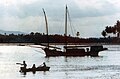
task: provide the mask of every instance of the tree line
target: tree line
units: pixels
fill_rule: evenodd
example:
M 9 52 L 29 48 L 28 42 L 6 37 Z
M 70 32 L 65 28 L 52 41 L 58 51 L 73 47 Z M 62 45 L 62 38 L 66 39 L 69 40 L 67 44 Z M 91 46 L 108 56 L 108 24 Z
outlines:
M 105 30 L 103 30 L 101 34 L 103 35 L 101 36 L 108 37 L 106 36 L 110 37 L 109 33 L 110 34 L 113 34 L 117 37 L 119 38 L 120 36 L 120 21 L 118 19 L 116 23 L 116 24 L 112 26 L 107 26 L 106 25 Z
M 0 34 L 0 43 L 32 43 L 36 44 L 47 43 L 47 42 L 52 43 L 67 43 L 65 42 L 72 43 L 78 43 L 76 44 L 81 43 L 108 43 L 119 42 L 117 40 L 119 39 L 113 38 L 82 38 L 69 36 L 59 35 L 58 34 L 52 35 L 47 35 L 43 33 L 41 33 L 35 32 L 37 33 L 32 32 L 28 34 L 19 34 L 17 35 L 13 34 L 5 35 L 7 34 L 2 35 L 4 34 Z M 66 40 L 67 37 L 67 42 Z

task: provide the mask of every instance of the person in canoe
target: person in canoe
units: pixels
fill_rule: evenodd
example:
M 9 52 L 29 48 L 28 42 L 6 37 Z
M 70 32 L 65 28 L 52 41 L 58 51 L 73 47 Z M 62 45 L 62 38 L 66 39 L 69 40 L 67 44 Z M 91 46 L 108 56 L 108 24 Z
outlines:
M 40 67 L 46 67 L 46 65 L 44 61 L 39 67 L 38 65 L 38 69 Z
M 24 66 L 22 67 L 26 69 L 27 65 L 25 61 L 23 61 L 23 64 L 20 64 Z
M 22 62 L 24 63 L 17 63 L 15 64 L 23 65 L 23 67 L 20 67 L 20 72 L 26 70 L 27 65 L 25 61 Z
M 32 69 L 34 72 L 36 69 L 36 68 L 35 64 L 33 64 Z
M 44 61 L 43 63 L 43 67 L 46 67 L 46 65 Z

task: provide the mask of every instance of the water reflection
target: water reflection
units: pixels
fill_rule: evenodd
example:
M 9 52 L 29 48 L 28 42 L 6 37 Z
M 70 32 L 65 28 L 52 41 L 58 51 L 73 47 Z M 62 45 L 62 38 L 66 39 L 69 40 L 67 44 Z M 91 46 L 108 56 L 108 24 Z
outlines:
M 28 75 L 26 74 L 30 72 L 28 72 L 20 72 L 22 76 L 23 75 Z M 32 71 L 33 74 L 37 73 L 35 72 L 37 71 Z

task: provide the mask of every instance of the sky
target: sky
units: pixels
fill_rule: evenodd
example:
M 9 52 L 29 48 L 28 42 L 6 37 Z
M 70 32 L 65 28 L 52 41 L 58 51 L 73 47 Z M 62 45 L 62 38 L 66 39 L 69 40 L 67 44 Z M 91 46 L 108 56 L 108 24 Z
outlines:
M 120 4 L 119 0 L 0 0 L 0 30 L 13 31 L 19 31 L 27 33 L 34 32 L 46 33 L 45 32 L 45 24 L 44 17 L 43 13 L 42 8 L 44 8 L 47 15 L 49 31 L 50 34 L 64 34 L 64 29 L 65 21 L 64 23 L 65 13 L 65 7 L 67 4 L 69 12 L 70 16 L 70 21 L 68 25 L 68 34 L 75 36 L 76 32 L 79 32 L 80 34 L 79 38 L 80 37 L 102 37 L 101 33 L 105 28 L 107 26 L 112 26 L 117 22 L 115 21 L 120 20 Z

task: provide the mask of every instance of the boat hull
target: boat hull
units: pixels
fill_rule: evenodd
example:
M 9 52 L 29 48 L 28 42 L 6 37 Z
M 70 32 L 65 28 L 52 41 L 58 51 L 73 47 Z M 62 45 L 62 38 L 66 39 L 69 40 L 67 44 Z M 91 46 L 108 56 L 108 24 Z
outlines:
M 90 49 L 90 51 L 86 51 L 85 49 L 66 49 L 66 52 L 60 51 L 58 51 L 54 49 L 55 50 L 47 48 L 44 49 L 46 56 L 46 57 L 55 56 L 90 56 L 94 57 L 98 56 L 100 51 L 108 50 L 106 49 L 108 48 L 103 48 L 103 46 L 91 46 Z
M 67 50 L 67 52 L 58 51 L 54 50 L 47 49 L 43 50 L 45 51 L 46 57 L 50 57 L 59 56 L 98 56 L 99 52 L 85 52 L 78 49 L 79 50 Z

